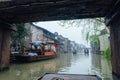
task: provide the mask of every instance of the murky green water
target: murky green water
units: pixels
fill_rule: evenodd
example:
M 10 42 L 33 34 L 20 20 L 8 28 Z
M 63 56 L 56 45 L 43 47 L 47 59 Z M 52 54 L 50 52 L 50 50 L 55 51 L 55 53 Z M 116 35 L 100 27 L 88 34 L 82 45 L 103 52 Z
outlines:
M 102 77 L 105 80 L 116 80 L 112 78 L 110 66 L 106 60 L 101 57 L 101 55 L 92 54 L 88 55 L 85 55 L 81 53 L 77 53 L 79 54 L 60 54 L 60 56 L 56 57 L 58 58 L 42 61 L 29 63 L 19 64 L 11 64 L 10 69 L 6 71 L 2 72 L 0 72 L 0 80 L 34 80 L 42 74 L 45 73 L 58 73 L 75 74 L 95 74 Z

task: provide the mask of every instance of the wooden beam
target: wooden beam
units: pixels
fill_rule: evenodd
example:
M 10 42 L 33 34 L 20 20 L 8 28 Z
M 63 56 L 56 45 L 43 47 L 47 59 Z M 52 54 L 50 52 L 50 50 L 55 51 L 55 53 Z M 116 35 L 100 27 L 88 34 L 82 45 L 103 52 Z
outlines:
M 34 14 L 34 11 L 40 11 L 38 12 L 43 13 L 45 10 L 45 13 L 48 9 L 48 7 L 50 11 L 51 10 L 62 8 L 68 8 L 81 9 L 85 8 L 84 9 L 86 8 L 87 9 L 91 9 L 102 8 L 107 9 L 108 6 L 110 6 L 110 4 L 107 4 L 103 3 L 105 4 L 100 3 L 90 2 L 85 3 L 75 2 L 70 2 L 66 3 L 59 3 L 45 4 L 38 3 L 36 4 L 33 3 L 24 5 L 16 6 L 5 8 L 0 8 L 0 12 L 4 13 L 2 12 L 6 13 L 5 12 L 9 14 L 19 14 L 23 13 L 24 15 L 24 12 L 29 13 L 29 12 L 33 12 Z
M 111 49 L 111 56 L 112 68 L 112 72 L 118 76 L 120 76 L 120 59 L 119 61 L 120 55 L 120 17 L 118 17 L 118 20 L 114 23 L 113 23 L 109 26 L 110 28 L 110 35 Z
M 1 55 L 2 53 L 1 63 L 2 67 L 9 67 L 10 62 L 9 64 L 10 61 L 9 58 L 10 60 L 10 31 L 6 30 L 6 32 L 5 30 L 3 34 L 5 35 L 3 35 L 2 48 Z
M 4 21 L 0 21 L 0 26 L 5 26 L 3 27 L 2 28 L 10 30 L 16 31 L 17 29 L 15 24 L 11 24 Z
M 108 26 L 117 20 L 117 19 L 120 15 L 120 5 L 119 7 L 120 3 L 120 0 L 117 0 L 111 9 L 111 11 L 106 15 L 105 20 L 105 24 Z
M 106 0 L 108 1 L 103 0 L 97 1 L 99 0 L 44 0 L 46 1 L 42 0 L 27 0 L 23 1 L 23 0 L 22 1 L 18 0 L 12 0 L 14 1 L 3 3 L 5 2 L 1 3 L 0 4 L 0 18 L 5 21 L 14 22 L 12 23 L 16 22 L 20 22 L 22 21 L 24 22 L 28 21 L 26 22 L 33 21 L 37 21 L 46 20 L 44 21 L 58 20 L 69 19 L 69 18 L 62 18 L 61 19 L 61 14 L 63 17 L 63 15 L 67 16 L 68 14 L 68 17 L 70 16 L 70 19 L 71 19 L 71 17 L 74 17 L 77 19 L 85 18 L 89 17 L 87 18 L 92 18 L 93 16 L 93 15 L 90 14 L 94 14 L 94 16 L 95 17 L 101 17 L 105 16 L 105 15 L 108 11 L 108 6 L 109 8 L 111 4 L 111 0 Z M 79 16 L 82 16 L 80 17 L 76 17 L 77 16 L 78 16 L 79 13 Z M 82 15 L 83 15 L 84 15 L 83 18 Z M 72 14 L 72 16 L 71 16 L 70 15 Z M 59 16 L 59 19 L 58 18 Z
M 19 6 L 30 5 L 34 4 L 47 5 L 51 5 L 56 4 L 54 5 L 58 4 L 56 5 L 61 4 L 59 5 L 64 4 L 78 3 L 90 3 L 88 2 L 96 3 L 107 4 L 111 4 L 109 2 L 113 1 L 111 0 L 99 0 L 101 1 L 95 0 L 11 0 L 13 1 L 0 2 L 0 8 L 5 8 Z
M 2 13 L 0 13 L 5 15 L 0 18 L 4 20 L 4 18 L 6 18 L 10 20 L 10 22 L 15 22 L 17 19 L 19 23 L 20 22 L 22 21 L 25 22 L 28 20 L 29 21 L 45 21 L 50 20 L 48 21 L 54 20 L 73 19 L 80 19 L 78 18 L 82 19 L 85 18 L 89 17 L 87 18 L 101 17 L 105 16 L 105 10 L 101 8 L 106 7 L 102 5 L 91 4 L 93 5 L 88 4 L 90 5 L 86 4 L 75 4 L 71 6 L 61 6 L 63 7 L 59 6 L 55 7 L 55 6 L 48 6 L 43 8 L 39 8 L 42 6 L 40 5 L 39 5 L 35 7 L 34 8 L 33 10 L 25 8 L 25 10 L 23 11 L 19 11 L 17 10 L 21 10 L 23 9 L 19 9 L 19 8 L 14 11 L 17 13 L 13 13 L 15 15 L 11 15 L 12 13 L 10 12 L 6 12 L 9 14 Z M 92 8 L 94 6 L 97 8 Z M 49 7 L 49 9 L 47 8 Z M 99 7 L 100 6 L 102 7 Z M 77 17 L 78 16 L 80 17 Z M 31 19 L 33 20 L 30 20 Z
M 18 16 L 14 17 L 16 16 L 14 16 L 9 17 L 9 19 L 4 21 L 11 23 L 15 22 L 13 23 L 22 22 L 27 22 L 30 21 L 28 22 L 41 21 L 46 21 L 61 20 L 65 20 L 78 19 L 91 18 L 100 17 L 104 17 L 103 14 L 104 13 L 100 13 L 96 15 L 96 13 L 88 13 L 84 14 L 86 13 L 81 14 L 77 13 L 74 15 L 71 13 L 65 12 L 67 13 L 61 14 L 60 13 L 58 14 L 53 15 L 55 14 L 29 14 Z
M 10 60 L 9 62 L 10 56 L 10 30 L 5 29 L 1 27 L 0 30 L 0 67 L 4 68 L 2 69 L 9 68 L 10 62 L 9 64 Z M 0 26 L 1 26 L 1 25 L 0 24 Z

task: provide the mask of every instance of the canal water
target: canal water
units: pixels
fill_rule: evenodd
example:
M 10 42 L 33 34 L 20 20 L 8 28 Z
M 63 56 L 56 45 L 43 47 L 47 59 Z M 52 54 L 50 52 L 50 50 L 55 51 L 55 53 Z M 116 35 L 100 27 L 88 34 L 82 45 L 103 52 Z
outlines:
M 102 55 L 93 54 L 85 55 L 82 53 L 73 54 L 71 53 L 61 53 L 59 56 L 53 59 L 43 61 L 28 63 L 11 64 L 10 69 L 2 72 L 0 72 L 0 80 L 34 80 L 38 77 L 44 73 L 56 73 L 73 74 L 85 74 L 85 75 L 87 74 L 94 75 L 94 74 L 99 76 L 103 78 L 103 80 L 116 80 L 112 78 L 111 69 L 111 65 L 107 62 L 108 61 L 101 56 Z

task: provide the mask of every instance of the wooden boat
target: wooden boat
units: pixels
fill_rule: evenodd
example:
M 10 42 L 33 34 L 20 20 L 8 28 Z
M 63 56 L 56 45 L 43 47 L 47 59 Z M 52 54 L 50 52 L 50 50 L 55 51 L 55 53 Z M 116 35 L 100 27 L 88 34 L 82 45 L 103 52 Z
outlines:
M 35 42 L 31 43 L 31 51 L 26 53 L 27 54 L 22 54 L 16 55 L 16 60 L 19 62 L 27 62 L 38 61 L 42 60 L 49 59 L 53 58 L 57 56 L 56 50 L 54 42 L 49 42 L 51 41 L 48 42 L 45 44 L 44 45 L 40 42 Z M 36 46 L 36 49 L 34 51 L 32 48 L 32 46 Z M 39 46 L 40 48 L 41 49 L 37 49 Z
M 44 60 L 54 58 L 58 55 L 54 52 L 45 52 L 45 54 L 43 55 L 36 55 L 32 56 L 30 55 L 16 55 L 17 62 L 30 62 Z
M 73 55 L 74 54 L 78 53 L 75 51 L 77 50 L 73 51 Z
M 103 80 L 101 78 L 95 75 L 87 75 L 73 74 L 57 74 L 51 73 L 47 73 L 43 75 L 38 78 L 37 80 Z

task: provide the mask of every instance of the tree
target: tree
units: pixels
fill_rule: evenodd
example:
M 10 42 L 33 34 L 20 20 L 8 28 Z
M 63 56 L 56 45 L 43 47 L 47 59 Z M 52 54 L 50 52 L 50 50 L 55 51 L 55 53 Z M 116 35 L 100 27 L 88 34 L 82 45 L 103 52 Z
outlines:
M 21 51 L 21 50 L 24 45 L 25 38 L 28 34 L 28 32 L 26 28 L 25 29 L 25 24 L 23 23 L 18 23 L 20 24 L 15 24 L 17 27 L 17 31 L 13 31 L 11 34 L 12 41 L 12 45 L 15 49 L 15 51 Z
M 102 35 L 107 34 L 109 33 L 107 27 L 105 27 L 104 23 L 104 19 L 102 18 L 96 18 L 92 19 L 87 19 L 73 20 L 64 20 L 59 23 L 59 25 L 63 26 L 63 27 L 67 25 L 69 27 L 67 28 L 72 27 L 78 27 L 83 26 L 81 31 L 85 37 L 87 41 L 90 40 L 91 41 L 93 37 L 93 35 L 98 36 Z M 93 40 L 95 40 L 94 38 Z
M 91 43 L 93 45 L 98 45 L 99 47 L 99 36 L 104 35 L 109 33 L 108 29 L 107 28 L 104 23 L 104 19 L 102 18 L 95 18 L 93 19 L 87 19 L 73 20 L 66 20 L 62 21 L 59 23 L 61 26 L 65 26 L 68 25 L 68 27 L 78 27 L 83 26 L 81 31 L 83 35 L 83 36 L 86 40 L 86 41 Z

